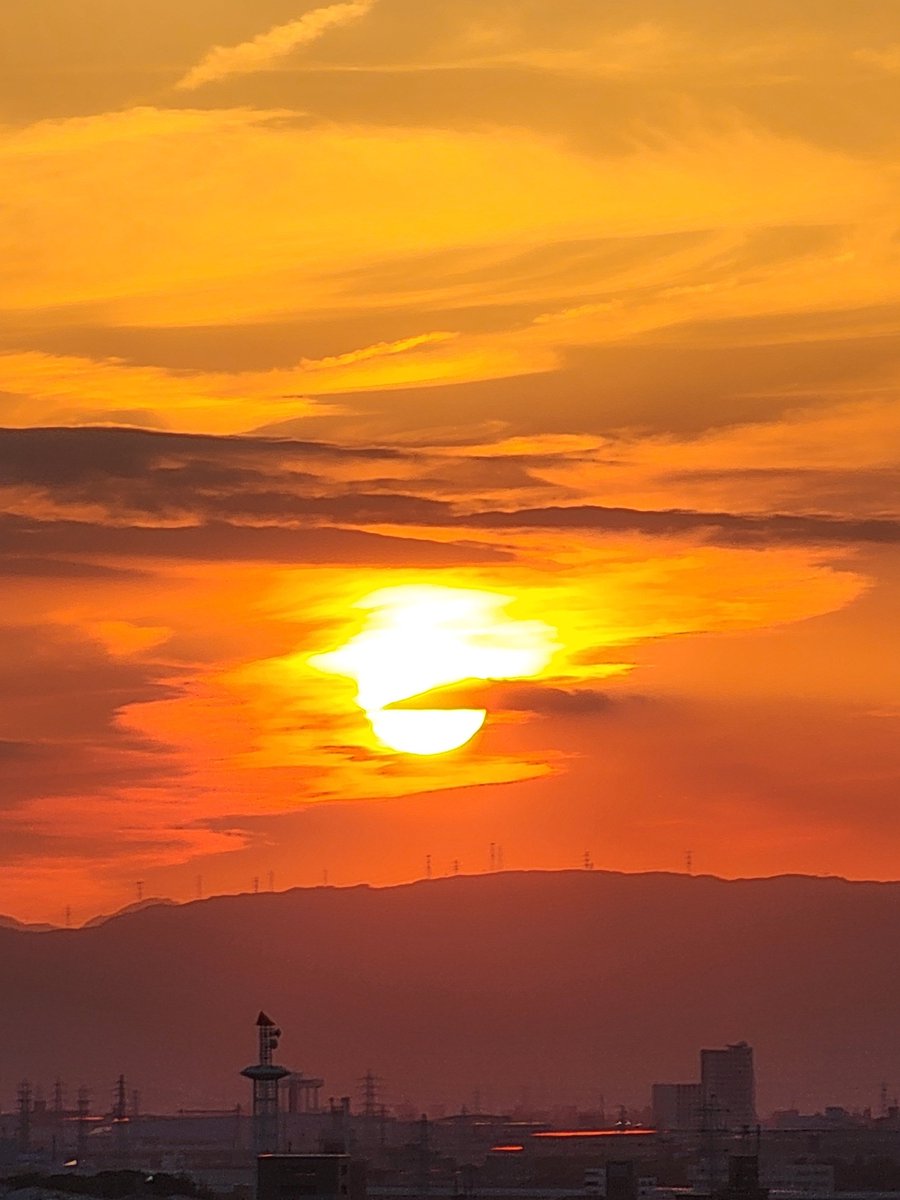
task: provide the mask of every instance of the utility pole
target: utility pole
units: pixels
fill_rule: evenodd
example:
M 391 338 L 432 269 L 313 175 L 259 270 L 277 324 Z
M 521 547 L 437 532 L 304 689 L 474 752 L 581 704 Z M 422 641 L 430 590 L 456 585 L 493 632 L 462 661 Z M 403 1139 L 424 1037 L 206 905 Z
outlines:
M 89 1092 L 83 1085 L 77 1092 L 77 1159 L 80 1165 L 86 1156 L 89 1115 Z
M 17 1092 L 18 1114 L 18 1146 L 20 1154 L 26 1155 L 30 1152 L 31 1136 L 32 1092 L 29 1080 L 23 1080 L 20 1084 Z
M 116 1084 L 112 1114 L 112 1122 L 115 1133 L 117 1154 L 121 1163 L 125 1159 L 127 1146 L 126 1142 L 129 1119 L 127 1108 L 126 1091 L 126 1082 L 124 1074 L 120 1074 Z

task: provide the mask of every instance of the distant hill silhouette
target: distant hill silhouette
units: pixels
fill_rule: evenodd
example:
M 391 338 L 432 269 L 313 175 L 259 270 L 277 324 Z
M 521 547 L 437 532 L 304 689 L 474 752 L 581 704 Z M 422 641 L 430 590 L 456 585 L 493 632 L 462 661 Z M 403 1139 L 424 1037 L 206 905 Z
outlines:
M 756 1048 L 761 1108 L 876 1104 L 881 1080 L 900 1081 L 900 1031 L 896 958 L 900 935 L 900 885 L 793 876 L 732 882 L 706 876 L 569 871 L 501 873 L 440 879 L 391 888 L 316 888 L 208 899 L 178 906 L 148 905 L 89 928 L 44 932 L 0 928 L 0 1056 L 4 1092 L 25 1076 L 47 1088 L 59 1075 L 72 1093 L 82 1081 L 92 1088 L 96 1110 L 106 1109 L 119 1071 L 142 1093 L 144 1110 L 248 1101 L 248 1088 L 237 1072 L 255 1055 L 255 1015 L 263 1006 L 285 1030 L 278 1058 L 290 1067 L 326 1077 L 325 1095 L 355 1094 L 357 1080 L 369 1066 L 383 1077 L 389 1098 L 472 1106 L 476 1088 L 484 1106 L 513 1105 L 526 1088 L 532 1100 L 644 1103 L 652 1081 L 696 1078 L 698 1048 L 746 1038 Z
M 133 902 L 111 914 L 100 914 L 92 918 L 85 923 L 86 927 L 91 927 L 103 924 L 110 920 L 154 906 L 168 906 L 177 905 L 176 901 L 166 898 L 155 897 Z
M 34 932 L 45 932 L 59 927 L 48 923 L 31 923 L 23 922 L 13 917 L 5 915 L 0 915 L 0 928 L 9 928 L 21 930 L 26 930 Z

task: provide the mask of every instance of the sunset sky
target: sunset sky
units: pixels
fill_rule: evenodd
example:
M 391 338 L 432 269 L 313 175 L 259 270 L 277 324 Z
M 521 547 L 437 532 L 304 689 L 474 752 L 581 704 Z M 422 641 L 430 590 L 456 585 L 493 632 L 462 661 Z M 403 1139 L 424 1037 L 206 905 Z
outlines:
M 0 493 L 0 914 L 74 924 L 147 895 L 177 898 L 270 886 L 400 882 L 425 875 L 488 870 L 493 842 L 508 868 L 606 868 L 697 871 L 731 876 L 796 872 L 896 879 L 900 836 L 900 13 L 896 0 L 649 0 L 640 6 L 573 0 L 6 0 L 0 10 Z M 385 744 L 460 725 L 479 732 L 451 753 L 408 753 Z

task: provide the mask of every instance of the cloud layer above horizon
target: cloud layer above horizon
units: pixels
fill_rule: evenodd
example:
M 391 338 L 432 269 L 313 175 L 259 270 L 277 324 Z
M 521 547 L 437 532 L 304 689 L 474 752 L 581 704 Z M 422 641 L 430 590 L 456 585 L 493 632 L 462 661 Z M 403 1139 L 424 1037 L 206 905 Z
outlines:
M 289 2 L 139 0 L 130 6 L 9 0 L 2 19 L 17 60 L 0 78 L 0 166 L 4 179 L 0 291 L 0 636 L 1 912 L 55 918 L 63 891 L 84 914 L 114 903 L 136 876 L 173 895 L 242 886 L 276 866 L 280 883 L 315 883 L 343 845 L 342 882 L 413 878 L 437 842 L 474 870 L 505 826 L 510 865 L 575 866 L 588 845 L 598 866 L 678 869 L 689 845 L 699 865 L 728 874 L 800 869 L 886 877 L 896 829 L 898 681 L 888 653 L 900 607 L 900 181 L 897 168 L 900 20 L 892 0 L 720 3 L 653 0 L 637 15 L 587 0 Z M 459 689 L 487 702 L 489 721 L 476 743 L 456 755 L 420 762 L 375 746 L 344 682 L 308 665 L 354 634 L 359 599 L 378 588 L 421 583 L 485 589 L 510 597 L 513 617 L 549 621 L 561 647 L 540 679 Z M 375 868 L 366 841 L 386 846 Z

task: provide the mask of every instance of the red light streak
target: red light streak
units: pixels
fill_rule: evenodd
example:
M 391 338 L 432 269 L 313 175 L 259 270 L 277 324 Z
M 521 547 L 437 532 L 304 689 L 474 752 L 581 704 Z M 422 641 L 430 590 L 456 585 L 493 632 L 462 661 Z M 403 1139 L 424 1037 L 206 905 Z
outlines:
M 655 1134 L 657 1131 L 653 1129 L 626 1129 L 622 1130 L 608 1129 L 601 1130 L 581 1130 L 547 1131 L 535 1132 L 531 1136 L 535 1138 L 555 1139 L 576 1138 L 620 1137 L 629 1136 L 646 1136 Z

